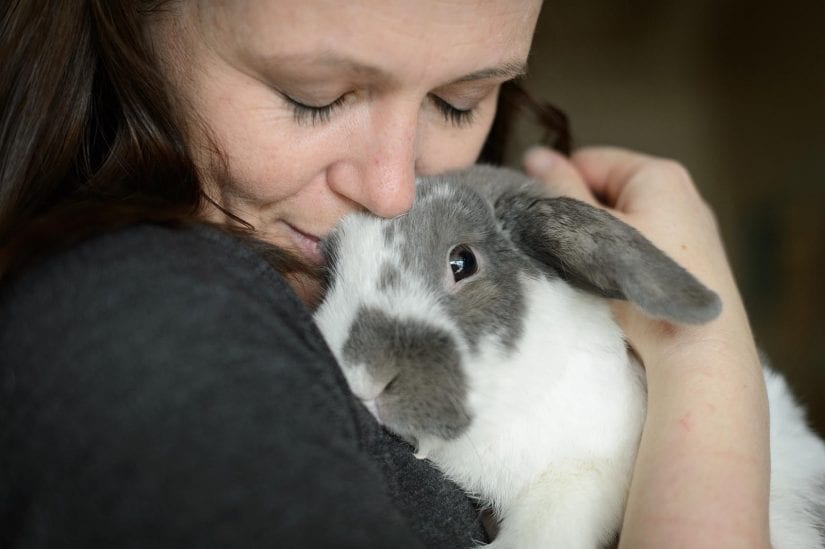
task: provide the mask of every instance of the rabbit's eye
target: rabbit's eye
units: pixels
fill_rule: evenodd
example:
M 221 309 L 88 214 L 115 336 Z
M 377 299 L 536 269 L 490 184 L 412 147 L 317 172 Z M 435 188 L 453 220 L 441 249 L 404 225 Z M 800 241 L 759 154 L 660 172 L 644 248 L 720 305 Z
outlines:
M 478 269 L 476 258 L 469 246 L 461 244 L 451 250 L 449 257 L 449 261 L 455 282 L 458 282 L 476 273 Z

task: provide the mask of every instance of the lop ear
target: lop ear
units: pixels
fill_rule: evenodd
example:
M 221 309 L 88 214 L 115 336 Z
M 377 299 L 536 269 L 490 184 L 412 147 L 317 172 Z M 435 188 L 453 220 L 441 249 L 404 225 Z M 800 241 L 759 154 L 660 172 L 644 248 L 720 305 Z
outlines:
M 525 253 L 573 285 L 601 296 L 628 300 L 652 316 L 683 323 L 702 323 L 714 319 L 721 310 L 721 302 L 718 296 L 660 250 L 633 228 L 606 212 L 572 198 L 539 198 L 526 192 L 501 195 L 496 202 L 496 215 L 513 242 Z

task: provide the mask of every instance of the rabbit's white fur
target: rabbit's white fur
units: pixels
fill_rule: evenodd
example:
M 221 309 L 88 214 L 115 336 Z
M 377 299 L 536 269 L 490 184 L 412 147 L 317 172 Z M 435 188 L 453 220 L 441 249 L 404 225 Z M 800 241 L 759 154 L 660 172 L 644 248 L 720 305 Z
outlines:
M 628 355 L 622 334 L 612 317 L 605 301 L 571 288 L 566 282 L 524 279 L 530 299 L 525 325 L 530 326 L 514 355 L 505 356 L 493 345 L 482 346 L 472 362 L 473 373 L 467 397 L 474 419 L 468 431 L 457 439 L 446 442 L 435 438 L 419 442 L 419 450 L 451 479 L 492 506 L 503 524 L 493 547 L 516 548 L 538 547 L 597 548 L 612 540 L 619 528 L 645 412 L 645 389 L 641 368 Z M 502 363 L 507 362 L 507 376 L 501 376 Z
M 613 319 L 606 300 L 574 288 L 560 278 L 520 275 L 520 285 L 527 297 L 522 336 L 514 350 L 495 338 L 485 338 L 474 350 L 445 310 L 443 301 L 416 278 L 404 278 L 402 284 L 379 291 L 381 266 L 391 265 L 402 271 L 402 258 L 381 232 L 382 221 L 365 215 L 345 217 L 338 231 L 346 235 L 335 254 L 347 260 L 336 264 L 328 294 L 315 317 L 335 355 L 344 364 L 343 350 L 357 310 L 365 305 L 387 312 L 395 318 L 417 320 L 437 327 L 455 340 L 459 352 L 470 359 L 463 364 L 467 380 L 466 403 L 473 421 L 457 438 L 418 437 L 418 456 L 429 460 L 460 486 L 492 508 L 502 527 L 491 547 L 502 549 L 549 547 L 593 549 L 611 542 L 619 530 L 645 414 L 646 398 L 643 371 L 628 352 L 623 335 Z M 770 405 L 772 465 L 770 511 L 771 536 L 774 549 L 811 549 L 823 547 L 823 517 L 810 514 L 816 506 L 825 514 L 825 444 L 811 432 L 782 377 L 765 368 Z M 342 367 L 353 392 L 380 421 L 374 400 L 388 383 L 368 376 L 365 368 Z
M 440 328 L 452 334 L 456 341 L 461 341 L 461 336 L 444 311 L 436 296 L 414 278 L 405 280 L 403 289 L 389 289 L 385 292 L 371 291 L 379 285 L 381 266 L 386 264 L 398 268 L 400 264 L 397 248 L 388 247 L 381 233 L 381 219 L 366 215 L 354 214 L 342 219 L 337 229 L 350 234 L 357 234 L 358 238 L 343 239 L 338 253 L 349 260 L 339 264 L 336 279 L 358 280 L 358 287 L 337 285 L 316 313 L 316 318 L 328 344 L 338 358 L 348 336 L 357 310 L 362 306 L 370 306 L 383 310 L 402 312 L 403 318 L 423 321 Z M 374 413 L 372 399 L 383 386 L 377 384 L 361 369 L 348 369 L 345 373 L 349 385 L 354 394 L 358 395 L 370 411 Z M 330 305 L 334 291 L 334 307 Z
M 764 371 L 770 409 L 771 488 L 770 495 L 770 522 L 771 538 L 774 549 L 819 548 L 825 546 L 825 524 L 821 515 L 825 510 L 823 495 L 825 491 L 825 444 L 813 434 L 806 424 L 803 411 L 796 402 L 783 377 L 766 367 Z M 818 508 L 820 516 L 810 515 L 811 508 Z

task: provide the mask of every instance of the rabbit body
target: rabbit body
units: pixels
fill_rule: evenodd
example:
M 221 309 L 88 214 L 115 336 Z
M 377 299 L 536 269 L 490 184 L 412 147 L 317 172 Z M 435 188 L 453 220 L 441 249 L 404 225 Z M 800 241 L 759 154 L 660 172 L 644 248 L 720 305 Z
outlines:
M 516 351 L 508 351 L 494 344 L 480 347 L 472 357 L 473 376 L 466 395 L 473 421 L 464 435 L 449 441 L 429 437 L 418 440 L 418 454 L 432 461 L 452 480 L 490 506 L 502 525 L 493 547 L 541 547 L 596 548 L 613 540 L 620 526 L 645 412 L 645 391 L 642 370 L 628 355 L 622 335 L 615 323 L 604 300 L 584 294 L 559 281 L 551 282 L 526 278 L 522 282 L 531 300 L 524 323 L 544 329 L 527 330 Z M 556 349 L 564 349 L 563 358 L 556 356 Z M 502 377 L 501 370 L 506 364 L 507 374 Z
M 773 549 L 812 548 L 825 548 L 825 444 L 811 430 L 807 425 L 803 409 L 799 406 L 782 376 L 766 366 L 764 372 L 770 410 L 770 435 L 771 479 L 769 521 Z
M 498 549 L 552 547 L 593 549 L 611 544 L 619 532 L 645 414 L 646 396 L 643 370 L 630 353 L 605 297 L 627 298 L 652 315 L 680 322 L 703 322 L 719 314 L 718 298 L 634 231 L 603 212 L 572 200 L 543 197 L 540 187 L 513 171 L 477 166 L 468 171 L 420 180 L 413 210 L 398 219 L 385 220 L 361 214 L 347 216 L 323 244 L 329 263 L 328 292 L 315 317 L 353 392 L 381 424 L 416 446 L 418 457 L 430 460 L 449 478 L 493 510 L 501 529 L 490 547 Z M 766 369 L 771 412 L 772 478 L 770 528 L 775 549 L 822 548 L 825 529 L 825 446 L 805 425 L 804 417 L 781 377 Z

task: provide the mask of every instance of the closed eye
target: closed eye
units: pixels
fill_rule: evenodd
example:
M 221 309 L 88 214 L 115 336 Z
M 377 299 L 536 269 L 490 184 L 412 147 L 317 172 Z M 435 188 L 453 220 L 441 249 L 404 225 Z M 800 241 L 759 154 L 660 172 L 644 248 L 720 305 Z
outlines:
M 342 95 L 330 103 L 318 106 L 305 104 L 285 94 L 281 94 L 293 110 L 293 119 L 298 123 L 314 125 L 318 123 L 325 123 L 330 121 L 332 112 L 345 102 L 347 94 Z M 464 127 L 470 125 L 474 121 L 475 109 L 460 109 L 438 96 L 430 94 L 430 99 L 440 112 L 445 121 L 456 127 Z
M 450 123 L 456 127 L 464 127 L 473 123 L 475 112 L 474 108 L 466 109 L 460 109 L 451 104 L 437 95 L 429 95 L 434 104 L 439 110 L 443 116 L 446 122 Z
M 308 105 L 300 102 L 289 96 L 282 94 L 286 101 L 291 107 L 293 111 L 293 117 L 296 122 L 302 124 L 309 123 L 314 126 L 318 121 L 323 123 L 329 121 L 333 110 L 342 105 L 346 98 L 346 94 L 342 95 L 330 103 L 325 105 L 317 106 Z

